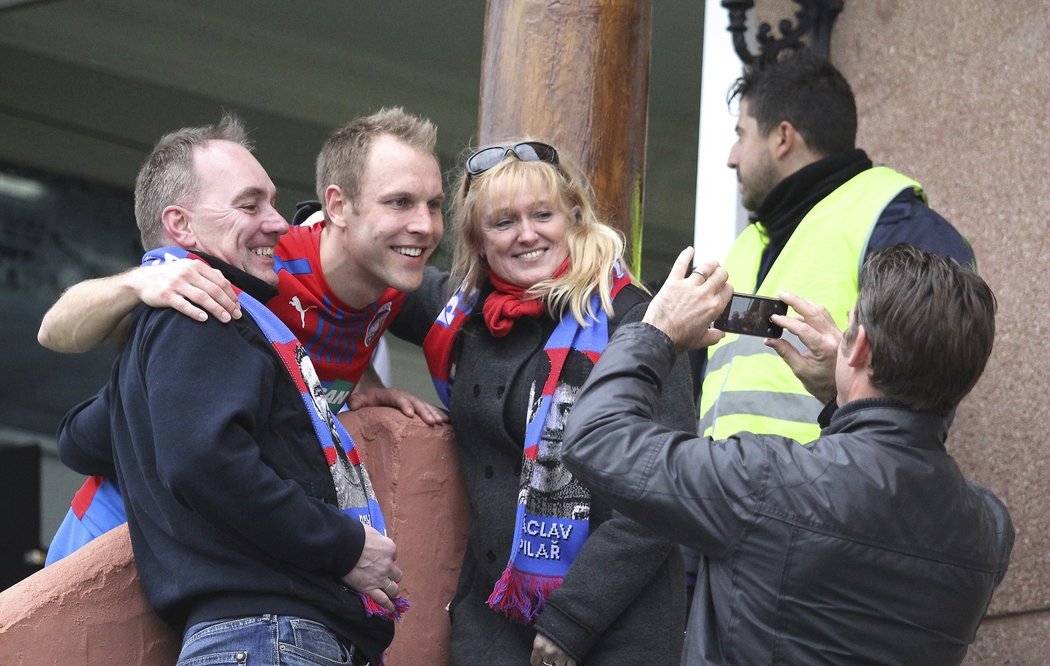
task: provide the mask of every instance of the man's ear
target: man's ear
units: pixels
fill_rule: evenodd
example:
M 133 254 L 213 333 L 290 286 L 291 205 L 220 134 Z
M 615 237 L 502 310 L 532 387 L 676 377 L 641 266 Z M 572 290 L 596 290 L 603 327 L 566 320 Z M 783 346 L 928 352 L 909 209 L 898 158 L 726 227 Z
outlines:
M 347 223 L 346 219 L 351 211 L 352 207 L 352 203 L 345 195 L 341 188 L 334 184 L 329 184 L 325 190 L 324 197 L 324 209 L 326 222 L 336 226 L 345 227 Z
M 776 159 L 783 160 L 790 155 L 791 152 L 796 149 L 798 144 L 802 139 L 793 125 L 790 121 L 783 120 L 776 126 L 771 134 L 771 140 L 773 147 L 773 152 Z
M 180 247 L 189 248 L 196 247 L 196 236 L 190 224 L 189 215 L 185 209 L 176 205 L 170 205 L 161 212 L 161 223 L 167 235 Z
M 871 353 L 870 340 L 863 325 L 857 325 L 856 329 L 857 331 L 852 344 L 845 350 L 847 363 L 850 367 L 857 368 L 870 367 Z

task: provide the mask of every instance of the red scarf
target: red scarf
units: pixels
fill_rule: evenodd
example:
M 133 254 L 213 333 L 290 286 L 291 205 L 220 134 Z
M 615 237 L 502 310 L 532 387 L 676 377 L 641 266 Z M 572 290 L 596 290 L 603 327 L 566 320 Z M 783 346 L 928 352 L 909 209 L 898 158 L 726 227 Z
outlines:
M 497 338 L 506 336 L 512 329 L 516 320 L 522 316 L 537 318 L 545 312 L 545 305 L 539 297 L 523 298 L 528 290 L 507 281 L 490 269 L 486 273 L 495 290 L 486 299 L 482 307 L 483 318 L 491 334 Z M 554 272 L 550 278 L 558 278 L 566 272 L 570 263 L 568 257 Z

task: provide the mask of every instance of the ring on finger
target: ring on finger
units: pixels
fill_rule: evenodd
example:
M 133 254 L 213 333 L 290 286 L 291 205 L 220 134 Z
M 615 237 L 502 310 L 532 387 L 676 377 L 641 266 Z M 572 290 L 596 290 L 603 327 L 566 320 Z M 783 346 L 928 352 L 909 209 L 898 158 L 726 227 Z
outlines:
M 707 274 L 699 268 L 694 268 L 692 272 L 692 273 L 700 275 L 702 278 L 706 280 L 707 276 Z

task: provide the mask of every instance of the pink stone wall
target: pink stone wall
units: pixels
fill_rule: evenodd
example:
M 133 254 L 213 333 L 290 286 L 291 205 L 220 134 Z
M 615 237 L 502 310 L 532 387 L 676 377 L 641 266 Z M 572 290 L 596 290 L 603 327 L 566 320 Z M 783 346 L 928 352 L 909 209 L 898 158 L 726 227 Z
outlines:
M 1050 454 L 1047 447 L 1047 393 L 1050 388 L 1050 356 L 1044 349 L 1050 325 L 1050 292 L 1043 278 L 1050 265 L 1050 232 L 1042 209 L 1050 200 L 1050 175 L 1046 166 L 1050 140 L 1050 8 L 1047 0 L 847 0 L 832 35 L 832 59 L 850 81 L 857 99 L 860 121 L 858 144 L 877 162 L 890 165 L 924 183 L 931 205 L 948 218 L 972 242 L 982 274 L 996 293 L 999 305 L 995 350 L 983 378 L 961 406 L 947 445 L 971 480 L 992 488 L 1009 506 L 1016 528 L 1016 541 L 1009 572 L 996 595 L 965 664 L 1046 664 L 1050 630 L 1050 528 L 1046 517 L 1050 487 Z M 787 0 L 758 0 L 762 20 L 792 18 L 798 6 Z
M 144 666 L 169 666 L 175 663 L 179 649 L 178 637 L 150 609 L 142 592 L 133 560 L 127 528 L 122 526 L 97 539 L 77 552 L 0 593 L 0 663 L 4 666 L 41 666 L 47 664 L 75 664 L 87 666 L 109 666 L 113 664 L 140 664 Z
M 463 485 L 451 427 L 430 427 L 415 419 L 407 419 L 392 409 L 380 407 L 341 413 L 340 418 L 360 448 L 387 522 L 388 532 L 398 545 L 398 563 L 405 573 L 401 587 L 413 606 L 399 622 L 387 659 L 389 666 L 409 666 L 447 663 L 450 625 L 446 608 L 453 596 L 467 539 L 469 507 Z
M 450 427 L 431 428 L 387 408 L 369 408 L 340 417 L 360 447 L 388 523 L 388 531 L 398 545 L 398 563 L 405 572 L 402 587 L 413 606 L 399 624 L 386 661 L 390 666 L 447 663 L 449 625 L 446 607 L 453 594 L 466 541 L 468 509 Z M 177 658 L 180 638 L 151 612 L 139 585 L 126 525 L 107 534 L 67 558 L 0 593 L 0 666 L 37 666 L 47 664 L 171 666 Z

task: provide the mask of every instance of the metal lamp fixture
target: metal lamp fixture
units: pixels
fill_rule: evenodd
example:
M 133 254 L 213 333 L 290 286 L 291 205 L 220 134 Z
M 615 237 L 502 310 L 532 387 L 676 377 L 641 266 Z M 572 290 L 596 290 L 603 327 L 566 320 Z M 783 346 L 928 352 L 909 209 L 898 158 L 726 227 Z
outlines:
M 772 26 L 764 21 L 759 26 L 756 33 L 760 54 L 751 54 L 746 41 L 747 23 L 747 12 L 755 6 L 754 0 L 723 0 L 721 4 L 728 11 L 730 23 L 727 29 L 731 33 L 735 51 L 745 65 L 774 58 L 783 48 L 795 49 L 805 45 L 811 50 L 824 56 L 829 56 L 831 31 L 835 20 L 843 8 L 844 0 L 791 0 L 800 7 L 795 13 L 795 23 L 785 18 L 778 23 L 780 37 L 772 35 Z

